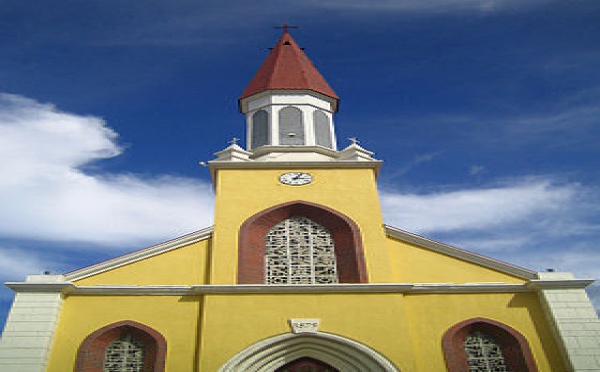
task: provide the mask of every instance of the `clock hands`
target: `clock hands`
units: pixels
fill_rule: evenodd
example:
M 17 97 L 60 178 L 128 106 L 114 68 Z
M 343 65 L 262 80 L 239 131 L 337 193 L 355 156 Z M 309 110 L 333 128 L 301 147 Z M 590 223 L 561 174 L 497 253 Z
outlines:
M 304 185 L 312 182 L 312 177 L 310 174 L 301 172 L 291 172 L 280 175 L 280 181 L 285 184 L 292 185 Z
M 299 173 L 291 179 L 296 180 L 297 180 L 301 178 L 303 178 L 301 177 L 305 174 Z

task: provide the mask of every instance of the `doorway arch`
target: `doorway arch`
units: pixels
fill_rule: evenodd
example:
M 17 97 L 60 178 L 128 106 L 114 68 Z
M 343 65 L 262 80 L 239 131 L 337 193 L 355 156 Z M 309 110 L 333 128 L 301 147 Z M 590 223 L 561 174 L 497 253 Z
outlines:
M 394 371 L 400 371 L 392 362 L 371 348 L 359 342 L 337 335 L 319 332 L 320 333 L 290 334 L 278 335 L 255 343 L 241 351 L 224 364 L 218 371 L 224 372 L 241 371 L 273 371 L 295 360 L 302 358 L 309 358 L 323 362 L 341 371 L 348 372 L 354 371 L 358 372 L 369 371 L 373 372 Z

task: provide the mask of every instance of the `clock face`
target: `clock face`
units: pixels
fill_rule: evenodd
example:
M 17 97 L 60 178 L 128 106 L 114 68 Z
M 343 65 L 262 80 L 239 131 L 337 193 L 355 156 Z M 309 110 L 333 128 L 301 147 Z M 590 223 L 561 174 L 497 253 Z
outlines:
M 293 185 L 295 186 L 308 184 L 312 182 L 313 178 L 310 174 L 301 172 L 288 172 L 280 175 L 279 179 L 281 183 L 288 185 Z

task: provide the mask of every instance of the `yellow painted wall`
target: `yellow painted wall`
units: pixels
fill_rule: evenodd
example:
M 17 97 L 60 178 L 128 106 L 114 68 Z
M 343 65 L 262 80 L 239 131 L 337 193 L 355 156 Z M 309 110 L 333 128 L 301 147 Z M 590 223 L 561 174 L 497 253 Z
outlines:
M 76 281 L 75 284 L 80 286 L 103 285 L 176 285 L 207 284 L 207 271 L 211 238 L 198 242 L 124 266 Z
M 441 342 L 443 333 L 454 324 L 475 317 L 491 318 L 513 327 L 528 339 L 540 371 L 558 372 L 564 370 L 535 293 L 493 293 L 483 294 L 253 294 L 190 296 L 68 296 L 65 300 L 51 356 L 49 372 L 60 372 L 72 369 L 78 347 L 87 335 L 109 324 L 124 320 L 133 320 L 154 328 L 167 339 L 167 372 L 214 371 L 237 353 L 261 340 L 289 332 L 289 318 L 321 318 L 320 330 L 356 340 L 374 349 L 392 361 L 404 372 L 445 371 Z M 231 284 L 236 283 L 239 226 L 249 217 L 272 206 L 294 200 L 301 200 L 327 206 L 353 219 L 361 231 L 370 282 L 453 282 L 495 282 L 522 283 L 521 279 L 390 238 L 384 234 L 373 169 L 292 169 L 310 173 L 315 177 L 312 184 L 297 187 L 282 185 L 277 178 L 284 170 L 270 169 L 236 170 L 217 171 L 215 230 L 212 238 L 77 281 L 77 285 L 135 284 L 140 285 Z
M 68 296 L 64 304 L 50 359 L 48 372 L 60 372 L 71 371 L 74 366 L 77 350 L 82 341 L 91 333 L 107 325 L 124 320 L 132 320 L 146 325 L 160 332 L 167 339 L 167 371 L 175 372 L 194 371 L 194 358 L 196 347 L 197 322 L 199 311 L 199 301 L 197 297 L 161 296 Z
M 203 359 L 200 371 L 214 371 L 237 353 L 254 343 L 261 340 L 289 332 L 288 319 L 293 318 L 321 318 L 320 331 L 332 333 L 358 341 L 389 357 L 402 356 L 394 358 L 403 371 L 415 371 L 415 362 L 412 357 L 410 338 L 406 336 L 408 332 L 402 295 L 380 294 L 353 295 L 349 294 L 328 294 L 310 295 L 272 294 L 270 295 L 228 295 L 210 296 L 206 301 L 208 312 L 205 316 L 204 330 L 206 335 L 202 347 L 202 354 L 210 357 Z
M 231 284 L 236 282 L 237 274 L 237 252 L 239 228 L 246 219 L 263 210 L 285 202 L 301 200 L 327 206 L 351 218 L 360 227 L 369 278 L 370 282 L 390 282 L 389 267 L 382 218 L 373 169 L 303 169 L 222 169 L 217 171 L 216 184 L 214 247 L 214 255 L 212 276 L 214 284 Z M 288 171 L 300 171 L 310 173 L 314 178 L 313 183 L 303 186 L 290 186 L 281 184 L 278 179 L 279 175 Z
M 452 257 L 393 238 L 388 238 L 387 247 L 389 251 L 390 263 L 392 270 L 392 282 L 404 283 L 408 282 L 421 283 L 463 283 L 490 282 L 523 283 L 524 279 L 503 273 Z
M 291 318 L 321 318 L 320 331 L 331 333 L 361 342 L 388 358 L 404 372 L 444 371 L 445 364 L 441 346 L 442 335 L 454 324 L 475 317 L 490 318 L 511 326 L 523 334 L 529 343 L 540 371 L 557 372 L 564 370 L 558 357 L 558 352 L 542 314 L 535 295 L 530 293 L 506 294 L 492 294 L 305 294 L 206 295 L 202 301 L 200 297 L 160 296 L 71 296 L 66 299 L 51 358 L 49 372 L 61 372 L 73 367 L 77 348 L 87 335 L 108 324 L 128 319 L 143 323 L 163 334 L 168 344 L 167 371 L 177 372 L 190 371 L 214 371 L 237 353 L 257 342 L 278 335 L 291 332 L 287 321 Z M 199 329 L 202 334 L 200 339 L 196 333 Z
M 538 301 L 535 293 L 494 293 L 492 294 L 433 294 L 407 295 L 405 299 L 407 306 L 407 318 L 415 348 L 416 371 L 443 371 L 445 364 L 441 350 L 441 340 L 444 333 L 452 326 L 462 321 L 478 317 L 487 318 L 498 321 L 515 329 L 523 335 L 528 341 L 539 371 L 550 372 L 561 372 L 566 370 L 559 357 L 559 352 Z

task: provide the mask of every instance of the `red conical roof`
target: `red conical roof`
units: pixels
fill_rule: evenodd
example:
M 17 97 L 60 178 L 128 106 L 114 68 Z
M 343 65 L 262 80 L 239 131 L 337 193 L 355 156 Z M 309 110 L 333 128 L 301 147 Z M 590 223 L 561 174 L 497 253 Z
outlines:
M 338 97 L 302 50 L 293 39 L 285 28 L 281 37 L 249 84 L 241 95 L 240 100 L 261 92 L 267 90 L 311 90 L 322 94 L 332 98 L 338 101 Z

